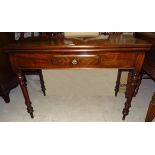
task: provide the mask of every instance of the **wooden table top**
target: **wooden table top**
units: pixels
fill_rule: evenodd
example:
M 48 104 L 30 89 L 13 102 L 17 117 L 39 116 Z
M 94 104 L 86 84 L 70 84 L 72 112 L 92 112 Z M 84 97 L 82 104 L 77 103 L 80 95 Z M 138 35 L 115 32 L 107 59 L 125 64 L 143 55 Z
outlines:
M 82 37 L 66 38 L 59 40 L 47 39 L 49 40 L 37 39 L 37 38 L 33 40 L 29 39 L 25 39 L 20 41 L 15 41 L 17 42 L 8 45 L 3 48 L 7 53 L 12 52 L 20 50 L 39 50 L 44 50 L 63 49 L 104 49 L 111 49 L 109 50 L 113 49 L 128 48 L 132 48 L 136 50 L 140 50 L 141 48 L 147 50 L 149 50 L 152 45 L 149 43 L 143 40 L 135 38 L 132 36 L 128 36 L 123 35 L 119 36 L 111 36 L 107 39 L 103 39 L 102 36 L 94 37 Z

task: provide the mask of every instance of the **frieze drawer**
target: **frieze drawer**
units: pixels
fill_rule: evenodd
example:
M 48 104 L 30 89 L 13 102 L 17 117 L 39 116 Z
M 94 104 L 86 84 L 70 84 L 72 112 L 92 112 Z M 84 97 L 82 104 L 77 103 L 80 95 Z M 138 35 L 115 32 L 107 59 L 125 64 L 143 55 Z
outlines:
M 62 55 L 56 54 L 58 55 L 48 54 L 43 54 L 45 55 L 37 54 L 30 55 L 28 54 L 17 54 L 15 55 L 18 66 L 20 66 L 20 68 L 32 68 L 30 67 L 37 68 L 94 68 L 100 64 L 99 57 L 98 55 Z

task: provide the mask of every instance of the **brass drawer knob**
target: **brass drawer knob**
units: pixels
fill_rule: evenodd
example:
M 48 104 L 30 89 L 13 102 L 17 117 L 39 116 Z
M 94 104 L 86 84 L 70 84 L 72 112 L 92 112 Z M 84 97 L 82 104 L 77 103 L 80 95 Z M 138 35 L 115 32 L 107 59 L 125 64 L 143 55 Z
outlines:
M 71 63 L 74 65 L 78 64 L 78 61 L 75 59 L 73 59 Z

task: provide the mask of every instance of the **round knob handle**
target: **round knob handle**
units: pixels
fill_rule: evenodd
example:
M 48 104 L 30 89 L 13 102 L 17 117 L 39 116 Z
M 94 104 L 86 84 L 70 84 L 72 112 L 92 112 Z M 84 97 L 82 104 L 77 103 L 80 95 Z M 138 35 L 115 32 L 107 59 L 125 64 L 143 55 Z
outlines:
M 74 60 L 73 58 L 72 63 L 74 65 L 78 64 L 78 62 L 75 58 Z

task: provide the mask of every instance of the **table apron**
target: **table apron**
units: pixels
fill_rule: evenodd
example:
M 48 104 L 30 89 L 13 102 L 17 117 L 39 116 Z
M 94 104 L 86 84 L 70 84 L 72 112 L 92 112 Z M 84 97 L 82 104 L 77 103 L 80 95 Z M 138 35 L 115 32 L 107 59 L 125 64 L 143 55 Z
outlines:
M 63 69 L 68 68 L 66 69 L 75 68 L 134 68 L 134 66 L 137 60 L 137 58 L 141 52 L 104 52 L 100 54 L 88 53 L 81 54 L 75 53 L 77 54 L 65 53 L 38 53 L 14 53 L 9 55 L 12 64 L 15 68 L 13 69 Z

